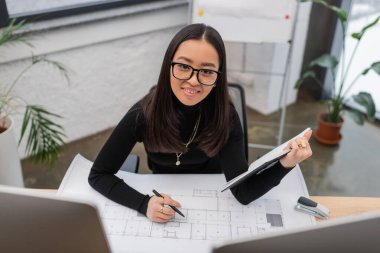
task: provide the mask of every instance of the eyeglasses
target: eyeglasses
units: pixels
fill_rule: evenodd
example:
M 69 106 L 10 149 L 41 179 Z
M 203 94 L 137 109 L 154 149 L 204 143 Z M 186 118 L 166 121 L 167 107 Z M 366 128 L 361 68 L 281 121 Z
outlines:
M 171 62 L 172 72 L 173 76 L 178 79 L 181 80 L 187 80 L 191 79 L 195 71 L 197 72 L 197 80 L 203 85 L 210 86 L 215 84 L 219 76 L 220 72 L 214 70 L 206 69 L 196 69 L 186 64 L 174 62 Z

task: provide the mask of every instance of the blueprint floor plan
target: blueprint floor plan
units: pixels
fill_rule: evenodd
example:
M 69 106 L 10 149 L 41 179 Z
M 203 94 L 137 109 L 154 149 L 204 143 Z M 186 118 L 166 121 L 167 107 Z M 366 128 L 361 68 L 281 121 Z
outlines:
M 152 195 L 152 189 L 156 189 L 160 192 L 169 194 L 172 198 L 181 203 L 181 211 L 186 217 L 176 215 L 172 220 L 166 223 L 158 223 L 150 221 L 146 216 L 124 206 L 118 204 L 106 198 L 98 193 L 88 185 L 87 179 L 92 163 L 79 155 L 73 161 L 65 176 L 58 191 L 58 195 L 92 202 L 97 206 L 107 237 L 114 252 L 182 252 L 209 252 L 213 245 L 233 239 L 254 236 L 258 234 L 294 227 L 315 224 L 315 219 L 310 216 L 294 211 L 294 205 L 300 195 L 309 196 L 299 167 L 295 169 L 287 175 L 286 180 L 259 199 L 247 205 L 240 204 L 234 197 L 230 191 L 221 192 L 220 189 L 226 182 L 223 174 L 205 175 L 156 175 L 146 174 L 142 175 L 123 172 L 118 172 L 118 176 L 131 186 L 142 193 Z
M 176 214 L 172 221 L 163 224 L 151 222 L 144 216 L 132 210 L 119 205 L 108 200 L 100 214 L 105 226 L 106 232 L 111 235 L 180 239 L 201 240 L 222 240 L 238 238 L 253 235 L 271 230 L 280 229 L 284 227 L 280 200 L 266 199 L 262 199 L 255 202 L 252 205 L 244 206 L 240 204 L 232 197 L 219 197 L 217 190 L 210 190 L 194 189 L 192 196 L 171 196 L 175 199 L 183 203 L 190 202 L 203 203 L 202 207 L 196 205 L 192 208 L 181 209 L 185 217 Z

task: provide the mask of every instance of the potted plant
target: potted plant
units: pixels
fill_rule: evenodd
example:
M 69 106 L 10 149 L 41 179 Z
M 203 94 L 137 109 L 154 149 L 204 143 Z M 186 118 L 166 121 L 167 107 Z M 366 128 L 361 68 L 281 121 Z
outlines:
M 19 82 L 21 77 L 31 68 L 39 64 L 49 64 L 59 70 L 66 78 L 69 83 L 68 72 L 64 66 L 58 62 L 50 60 L 44 57 L 32 56 L 30 60 L 30 64 L 24 69 L 9 83 L 0 83 L 0 184 L 7 184 L 23 186 L 20 160 L 18 156 L 17 147 L 13 134 L 13 120 L 12 116 L 19 112 L 21 106 L 25 108 L 20 137 L 18 144 L 25 138 L 26 140 L 26 154 L 33 162 L 46 163 L 52 168 L 57 160 L 60 152 L 60 148 L 63 144 L 64 132 L 63 127 L 53 121 L 62 116 L 49 112 L 41 105 L 31 104 L 14 94 L 14 88 Z M 25 24 L 24 20 L 18 23 L 13 19 L 8 26 L 4 28 L 0 34 L 0 47 L 4 46 L 8 46 L 15 43 L 23 43 L 29 46 L 33 45 L 28 41 L 26 33 L 21 32 Z
M 356 40 L 356 44 L 351 56 L 347 59 L 345 42 L 347 25 L 347 13 L 342 9 L 330 4 L 323 0 L 301 0 L 301 2 L 311 1 L 324 6 L 332 11 L 337 15 L 343 34 L 343 41 L 341 55 L 342 62 L 338 68 L 339 61 L 335 56 L 326 53 L 315 59 L 305 66 L 300 77 L 297 81 L 295 87 L 299 88 L 304 81 L 309 78 L 314 79 L 316 84 L 322 86 L 322 82 L 316 78 L 316 74 L 314 70 L 316 66 L 328 69 L 331 71 L 334 83 L 330 94 L 326 94 L 327 112 L 323 112 L 318 115 L 318 128 L 314 134 L 315 139 L 321 143 L 333 145 L 338 144 L 341 138 L 340 129 L 343 123 L 343 111 L 347 111 L 357 124 L 362 125 L 364 124 L 365 117 L 361 111 L 353 108 L 347 108 L 343 105 L 350 99 L 347 94 L 359 78 L 372 70 L 380 75 L 380 61 L 373 62 L 366 68 L 357 74 L 353 81 L 347 82 L 347 76 L 348 72 L 356 70 L 350 69 L 352 63 L 355 57 L 360 42 L 367 31 L 378 23 L 380 16 L 372 22 L 365 26 L 358 32 L 351 34 L 352 39 Z M 360 92 L 352 97 L 356 103 L 364 107 L 369 120 L 374 121 L 376 110 L 371 94 L 364 92 Z M 335 86 L 337 71 L 340 71 L 341 77 L 339 85 Z M 346 65 L 346 58 L 348 61 Z

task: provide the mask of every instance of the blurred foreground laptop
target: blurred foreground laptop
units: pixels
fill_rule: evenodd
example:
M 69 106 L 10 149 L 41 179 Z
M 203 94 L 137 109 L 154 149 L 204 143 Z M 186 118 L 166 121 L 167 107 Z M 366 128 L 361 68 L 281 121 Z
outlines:
M 380 211 L 328 221 L 324 221 L 314 226 L 310 227 L 277 232 L 261 235 L 251 239 L 245 240 L 238 240 L 234 242 L 230 242 L 224 246 L 220 246 L 214 249 L 212 253 L 226 253 L 271 252 L 292 253 L 299 252 L 312 253 L 316 252 L 320 253 L 335 252 L 362 252 L 371 253 L 373 252 L 380 253 Z
M 60 197 L 54 196 L 49 197 L 48 194 L 44 194 L 21 188 L 16 188 L 0 186 L 0 252 L 29 252 L 33 253 L 56 252 L 60 253 L 77 252 L 85 253 L 90 252 L 103 252 L 107 253 L 111 252 L 96 208 L 92 205 L 73 201 L 65 200 Z

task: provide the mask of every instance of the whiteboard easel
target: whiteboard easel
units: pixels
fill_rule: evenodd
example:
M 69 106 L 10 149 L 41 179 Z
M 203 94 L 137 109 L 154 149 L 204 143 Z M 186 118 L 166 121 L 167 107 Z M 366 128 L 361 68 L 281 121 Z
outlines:
M 289 47 L 281 91 L 280 101 L 281 115 L 278 135 L 277 146 L 282 143 L 286 112 L 287 96 L 290 76 L 289 69 L 291 54 L 293 50 L 292 45 L 298 9 L 298 5 L 296 0 L 267 0 L 265 1 L 259 0 L 194 0 L 190 1 L 189 16 L 189 23 L 204 23 L 213 26 L 221 35 L 225 41 L 249 43 L 289 43 Z M 271 149 L 276 146 L 249 143 L 249 148 L 258 148 Z M 251 26 L 254 32 L 247 32 Z

